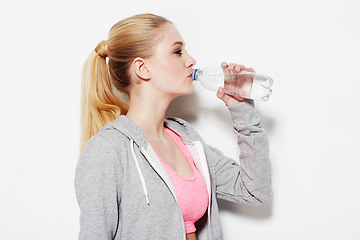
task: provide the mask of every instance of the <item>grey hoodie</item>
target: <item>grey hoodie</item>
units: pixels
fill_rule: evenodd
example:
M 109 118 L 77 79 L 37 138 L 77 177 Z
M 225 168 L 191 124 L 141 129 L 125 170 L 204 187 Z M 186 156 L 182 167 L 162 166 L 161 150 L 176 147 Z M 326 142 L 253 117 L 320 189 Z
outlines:
M 125 116 L 119 116 L 116 120 L 108 124 L 89 140 L 84 149 L 77 166 L 75 180 L 76 195 L 80 209 L 80 227 L 79 240 L 120 240 L 164 239 L 175 240 L 186 239 L 183 219 L 172 183 L 155 152 L 138 126 Z M 196 166 L 207 184 L 209 195 L 209 204 L 207 212 L 197 223 L 197 234 L 199 240 L 213 240 L 222 239 L 217 199 L 218 198 L 240 203 L 257 204 L 268 203 L 271 199 L 271 185 L 267 138 L 260 124 L 260 120 L 255 110 L 253 101 L 249 100 L 229 108 L 241 152 L 239 160 L 240 164 L 236 161 L 223 155 L 220 151 L 206 144 L 194 129 L 185 121 L 177 118 L 167 119 L 164 124 L 181 136 L 192 154 Z

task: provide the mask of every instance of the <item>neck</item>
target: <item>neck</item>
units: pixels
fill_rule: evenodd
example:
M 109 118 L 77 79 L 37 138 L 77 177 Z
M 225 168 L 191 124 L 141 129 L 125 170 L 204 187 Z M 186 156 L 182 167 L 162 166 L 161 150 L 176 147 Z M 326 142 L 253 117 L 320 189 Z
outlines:
M 172 99 L 171 97 L 167 96 L 148 96 L 152 94 L 134 94 L 130 96 L 128 113 L 125 115 L 138 125 L 145 135 L 146 137 L 151 138 L 156 137 L 163 138 L 164 134 L 163 126 L 165 118 L 166 111 Z

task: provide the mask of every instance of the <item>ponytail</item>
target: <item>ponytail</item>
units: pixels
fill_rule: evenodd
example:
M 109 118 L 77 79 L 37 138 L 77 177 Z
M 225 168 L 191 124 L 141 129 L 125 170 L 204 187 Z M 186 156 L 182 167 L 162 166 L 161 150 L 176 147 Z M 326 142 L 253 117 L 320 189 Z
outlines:
M 90 55 L 86 61 L 84 66 L 82 83 L 81 126 L 81 137 L 80 150 L 82 151 L 87 141 L 99 131 L 106 124 L 116 119 L 119 115 L 127 113 L 128 108 L 128 104 L 117 98 L 113 92 L 110 78 L 106 62 L 107 52 L 107 41 L 102 41 Z

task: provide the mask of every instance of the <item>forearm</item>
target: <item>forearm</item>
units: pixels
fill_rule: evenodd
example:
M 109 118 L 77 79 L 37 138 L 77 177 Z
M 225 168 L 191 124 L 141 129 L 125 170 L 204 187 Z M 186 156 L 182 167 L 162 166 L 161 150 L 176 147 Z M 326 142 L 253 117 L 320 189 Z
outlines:
M 235 132 L 237 136 L 239 147 L 241 151 L 239 161 L 240 165 L 228 158 L 218 156 L 218 160 L 216 165 L 217 187 L 218 197 L 233 201 L 255 204 L 260 204 L 269 202 L 272 195 L 269 156 L 269 147 L 267 138 L 265 132 L 261 127 L 259 117 L 255 111 L 253 101 L 249 100 L 229 108 L 233 122 Z
M 241 177 L 248 191 L 261 202 L 268 202 L 271 198 L 271 181 L 269 155 L 269 143 L 265 132 L 260 123 L 260 119 L 254 108 L 254 103 L 251 99 L 229 108 L 233 121 L 235 133 L 237 134 L 238 144 L 241 151 L 240 158 L 239 158 L 241 170 Z

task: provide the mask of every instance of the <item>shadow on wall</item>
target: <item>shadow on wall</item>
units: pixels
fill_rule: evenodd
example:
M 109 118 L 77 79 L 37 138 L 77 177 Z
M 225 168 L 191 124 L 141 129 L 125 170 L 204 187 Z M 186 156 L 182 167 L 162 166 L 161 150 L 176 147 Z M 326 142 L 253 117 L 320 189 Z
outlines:
M 218 204 L 220 212 L 229 212 L 233 214 L 237 214 L 248 218 L 259 219 L 259 220 L 266 219 L 270 218 L 272 215 L 272 201 L 270 204 L 262 205 L 254 205 L 240 204 L 220 199 L 218 199 Z
M 190 122 L 195 121 L 197 117 L 197 113 L 200 109 L 200 107 L 198 103 L 196 94 L 189 94 L 191 95 L 180 96 L 174 99 L 170 104 L 168 108 L 166 113 L 166 117 L 178 117 L 183 119 L 188 122 Z
M 213 114 L 218 117 L 219 121 L 223 121 L 228 122 L 229 119 L 223 115 L 227 108 L 222 108 L 206 109 L 199 106 L 197 95 L 194 93 L 190 95 L 181 96 L 174 99 L 169 106 L 166 117 L 178 117 L 183 119 L 188 122 L 195 121 L 200 111 L 205 111 L 212 112 L 209 114 Z M 272 214 L 272 203 L 264 205 L 257 206 L 253 205 L 239 204 L 218 199 L 219 211 L 229 212 L 241 215 L 250 218 L 260 219 L 258 220 L 270 218 Z M 266 131 L 268 135 L 274 130 L 275 126 L 275 120 L 267 116 L 262 115 L 258 108 L 257 111 L 261 119 L 262 126 Z
M 198 103 L 198 98 L 194 92 L 193 94 L 189 95 L 181 96 L 174 99 L 170 104 L 166 113 L 166 117 L 177 117 L 181 118 L 190 123 L 196 120 L 199 112 L 206 112 L 212 114 L 217 117 L 221 121 L 228 122 L 228 118 L 224 116 L 224 111 L 227 111 L 226 107 L 209 109 L 207 108 L 202 108 Z M 261 119 L 261 124 L 264 129 L 269 136 L 275 128 L 275 120 L 269 116 L 264 115 L 259 109 L 255 109 L 259 115 Z M 256 101 L 255 104 L 256 106 Z

